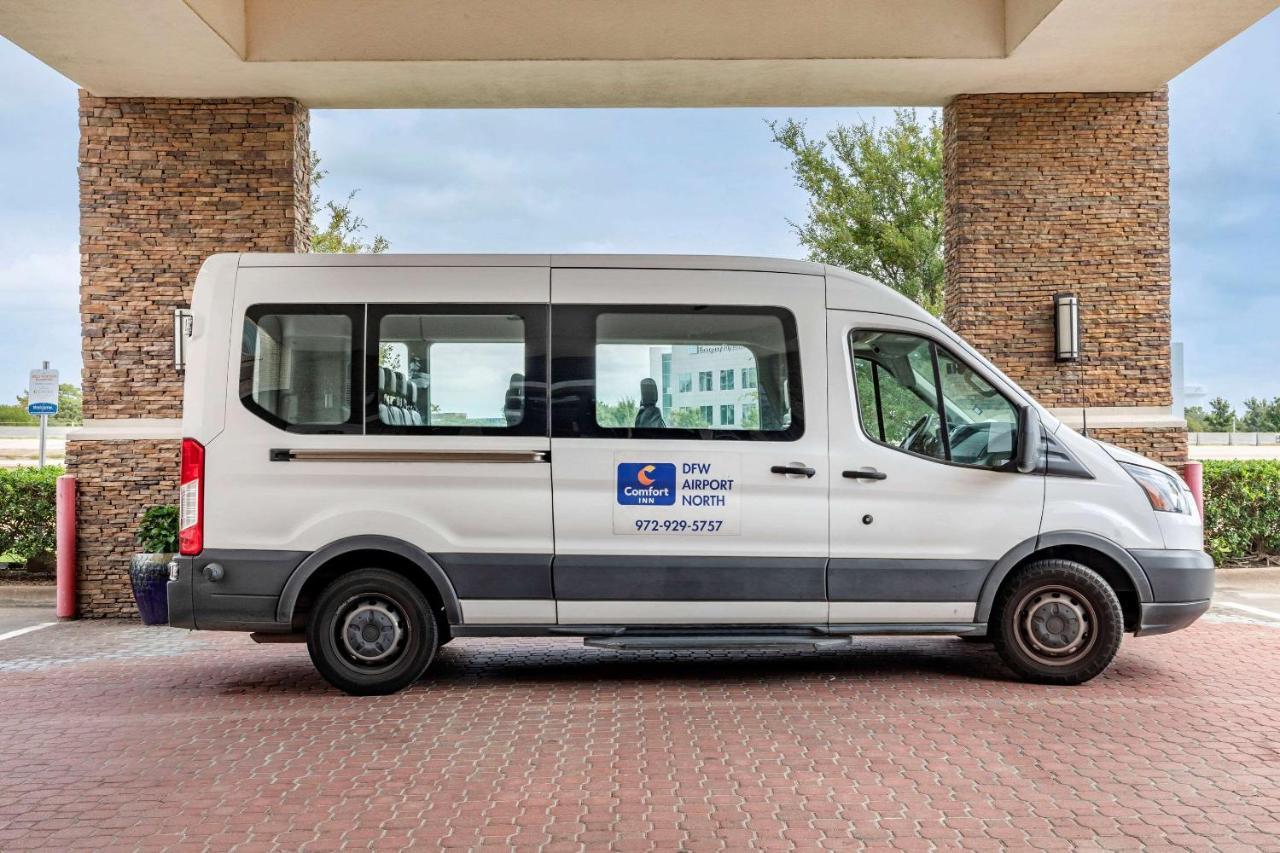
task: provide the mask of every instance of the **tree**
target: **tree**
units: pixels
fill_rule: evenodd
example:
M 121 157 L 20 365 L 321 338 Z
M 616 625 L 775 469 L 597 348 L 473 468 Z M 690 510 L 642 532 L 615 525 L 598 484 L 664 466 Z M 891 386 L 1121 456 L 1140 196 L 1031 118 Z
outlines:
M 741 428 L 745 430 L 758 430 L 760 426 L 759 401 L 759 394 L 757 390 L 748 390 L 739 396 L 742 406 Z
M 688 407 L 674 409 L 670 414 L 668 425 L 675 428 L 708 429 L 712 426 L 708 421 L 701 409 Z
M 1210 411 L 1205 420 L 1206 431 L 1217 432 L 1234 431 L 1236 416 L 1228 401 L 1220 397 L 1210 400 Z
M 310 185 L 311 189 L 310 214 L 311 250 L 317 253 L 384 253 L 391 247 L 384 236 L 377 234 L 370 243 L 363 242 L 358 235 L 367 228 L 363 218 L 356 215 L 352 210 L 351 204 L 359 190 L 352 190 L 342 202 L 332 200 L 322 202 L 317 188 L 328 173 L 320 169 L 321 159 L 313 149 L 311 156 Z M 321 223 L 321 216 L 327 216 L 327 222 Z
M 1251 432 L 1259 432 L 1280 431 L 1280 396 L 1270 401 L 1265 399 L 1249 398 L 1244 403 L 1245 411 L 1240 420 L 1240 427 L 1242 431 Z
M 1189 432 L 1206 432 L 1210 431 L 1207 424 L 1208 413 L 1200 406 L 1189 406 L 1184 411 L 1184 417 L 1187 423 L 1187 428 Z
M 914 109 L 896 110 L 892 125 L 879 129 L 873 121 L 838 127 L 819 141 L 807 136 L 803 122 L 768 123 L 775 141 L 794 157 L 791 166 L 797 185 L 809 195 L 808 217 L 802 225 L 789 221 L 812 261 L 837 265 L 872 277 L 894 288 L 938 316 L 943 308 L 943 215 L 942 128 L 935 113 L 922 122 Z
M 613 404 L 597 401 L 596 421 L 601 427 L 613 427 L 630 428 L 634 427 L 638 408 L 636 401 L 630 397 L 625 397 Z
M 59 387 L 59 413 L 50 419 L 50 423 L 58 425 L 79 425 L 83 423 L 83 397 L 81 389 L 77 386 L 69 383 L 61 383 Z
M 25 395 L 18 398 L 18 403 L 0 405 L 0 426 L 31 426 L 39 424 L 37 418 L 26 413 Z

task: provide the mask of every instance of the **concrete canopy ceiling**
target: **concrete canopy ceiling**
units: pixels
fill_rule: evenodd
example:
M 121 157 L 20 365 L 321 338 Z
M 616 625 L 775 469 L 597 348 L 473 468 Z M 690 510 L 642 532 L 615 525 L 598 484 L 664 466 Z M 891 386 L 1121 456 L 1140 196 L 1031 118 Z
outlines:
M 1137 91 L 1153 90 L 1280 5 L 1280 0 L 359 0 L 0 0 L 0 34 L 97 95 L 196 97 L 291 96 L 312 107 L 483 107 L 939 105 L 957 94 L 994 92 Z

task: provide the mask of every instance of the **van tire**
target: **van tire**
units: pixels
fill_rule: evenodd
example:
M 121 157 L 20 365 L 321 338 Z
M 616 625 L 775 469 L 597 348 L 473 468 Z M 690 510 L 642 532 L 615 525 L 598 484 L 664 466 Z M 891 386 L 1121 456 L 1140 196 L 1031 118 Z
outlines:
M 342 574 L 324 589 L 309 614 L 306 629 L 308 651 L 315 667 L 330 684 L 352 695 L 381 695 L 393 693 L 416 682 L 431 664 L 438 645 L 438 631 L 435 617 L 425 596 L 410 580 L 386 569 L 368 568 Z
M 1117 653 L 1124 630 L 1123 612 L 1116 593 L 1102 577 L 1083 564 L 1063 559 L 1046 559 L 1030 564 L 1005 583 L 995 599 L 995 649 L 1008 667 L 1024 680 L 1042 684 L 1075 685 L 1089 681 L 1107 668 Z

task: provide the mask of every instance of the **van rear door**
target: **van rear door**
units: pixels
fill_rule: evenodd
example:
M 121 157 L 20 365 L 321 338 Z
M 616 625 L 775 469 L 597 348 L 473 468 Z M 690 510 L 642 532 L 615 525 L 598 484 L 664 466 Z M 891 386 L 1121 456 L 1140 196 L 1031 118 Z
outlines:
M 826 624 L 827 492 L 824 298 L 822 277 L 780 273 L 710 270 L 552 268 L 552 456 L 556 552 L 553 571 L 560 624 Z

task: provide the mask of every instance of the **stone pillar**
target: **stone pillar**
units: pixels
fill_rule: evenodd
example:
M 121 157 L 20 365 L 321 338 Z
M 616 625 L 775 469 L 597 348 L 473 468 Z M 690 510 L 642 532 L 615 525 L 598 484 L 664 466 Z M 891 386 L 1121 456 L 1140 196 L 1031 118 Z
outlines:
M 129 555 L 137 551 L 135 529 L 144 508 L 159 503 L 176 504 L 183 376 L 173 368 L 172 308 L 189 305 L 195 275 L 205 258 L 217 252 L 304 251 L 308 248 L 309 186 L 309 112 L 294 100 L 282 98 L 218 100 L 95 97 L 80 93 L 81 304 L 85 427 L 71 435 L 67 448 L 67 469 L 79 478 L 79 609 L 87 616 L 115 616 L 134 612 L 127 573 Z
M 1087 422 L 1089 434 L 1175 465 L 1186 458 L 1185 421 L 1172 410 L 1167 92 L 1132 93 L 960 95 L 944 110 L 946 291 L 946 321 L 1038 399 L 1075 428 Z M 1077 363 L 1054 361 L 1053 295 L 1072 292 L 1081 300 L 1081 358 Z

